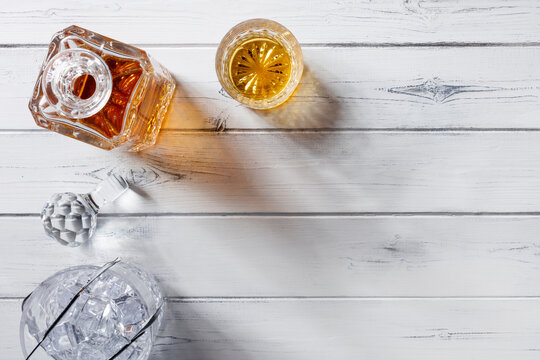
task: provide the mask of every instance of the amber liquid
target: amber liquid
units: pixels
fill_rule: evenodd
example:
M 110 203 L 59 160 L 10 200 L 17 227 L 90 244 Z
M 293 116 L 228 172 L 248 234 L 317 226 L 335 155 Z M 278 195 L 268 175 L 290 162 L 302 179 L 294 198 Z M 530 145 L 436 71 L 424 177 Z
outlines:
M 121 59 L 111 56 L 104 56 L 103 58 L 108 66 L 112 75 L 113 87 L 110 98 L 106 105 L 96 114 L 87 118 L 75 120 L 88 127 L 96 131 L 110 140 L 122 132 L 125 115 L 132 95 L 142 74 L 143 70 L 139 63 L 135 61 Z M 96 84 L 94 79 L 88 75 L 83 75 L 75 80 L 74 87 L 75 94 L 82 99 L 87 99 L 94 93 Z
M 275 40 L 267 38 L 253 38 L 242 43 L 234 50 L 229 62 L 229 75 L 233 85 L 245 97 L 258 100 L 271 98 L 278 94 L 285 88 L 289 81 L 291 74 L 291 60 L 289 55 L 285 48 Z

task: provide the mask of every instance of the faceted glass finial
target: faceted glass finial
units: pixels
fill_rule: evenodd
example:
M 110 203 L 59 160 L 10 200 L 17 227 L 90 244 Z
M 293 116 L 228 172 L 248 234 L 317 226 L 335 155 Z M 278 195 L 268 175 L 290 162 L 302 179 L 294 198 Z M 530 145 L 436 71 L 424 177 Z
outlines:
M 102 206 L 113 201 L 128 189 L 128 184 L 121 176 L 115 175 L 110 175 L 106 180 L 102 182 L 91 192 L 87 194 L 77 194 L 68 192 L 54 194 L 45 205 L 41 214 L 42 223 L 47 234 L 63 245 L 74 247 L 79 246 L 92 237 L 95 231 L 97 220 L 97 214 Z

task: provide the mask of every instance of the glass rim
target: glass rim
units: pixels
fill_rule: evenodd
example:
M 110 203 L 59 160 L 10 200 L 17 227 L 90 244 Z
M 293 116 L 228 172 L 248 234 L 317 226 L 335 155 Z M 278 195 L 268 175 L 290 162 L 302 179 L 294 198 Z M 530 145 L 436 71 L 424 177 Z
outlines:
M 100 267 L 93 265 L 82 265 L 69 268 L 63 270 L 65 271 L 76 268 L 83 268 L 88 267 L 96 269 L 95 273 L 91 276 L 83 286 L 73 296 L 66 306 L 44 332 L 43 336 L 38 340 L 36 344 L 25 358 L 26 360 L 30 360 L 50 334 L 58 324 L 63 317 L 76 302 L 82 293 L 95 281 L 103 274 L 112 268 L 117 264 L 121 263 L 131 265 L 124 262 L 119 258 L 116 258 Z M 148 331 L 163 313 L 164 302 L 162 301 L 152 315 L 148 319 L 137 333 L 132 337 L 128 339 L 126 337 L 127 343 L 120 348 L 113 356 L 108 358 L 108 360 L 114 360 L 119 356 Z M 25 304 L 34 292 L 32 291 L 24 298 L 21 304 L 21 311 L 24 312 Z M 55 276 L 55 274 L 43 281 L 45 282 Z M 49 359 L 53 357 L 48 354 Z
M 225 34 L 220 43 L 216 52 L 215 63 L 215 68 L 218 79 L 223 88 L 228 95 L 235 100 L 244 105 L 251 108 L 261 110 L 271 109 L 280 105 L 290 98 L 300 83 L 303 72 L 303 56 L 300 44 L 290 30 L 281 24 L 273 20 L 261 18 L 254 18 L 239 23 L 234 26 Z M 255 34 L 261 34 L 265 37 L 275 41 L 285 48 L 291 60 L 291 74 L 285 87 L 278 94 L 266 99 L 255 99 L 244 96 L 234 89 L 236 88 L 230 79 L 228 65 L 230 59 L 237 45 Z

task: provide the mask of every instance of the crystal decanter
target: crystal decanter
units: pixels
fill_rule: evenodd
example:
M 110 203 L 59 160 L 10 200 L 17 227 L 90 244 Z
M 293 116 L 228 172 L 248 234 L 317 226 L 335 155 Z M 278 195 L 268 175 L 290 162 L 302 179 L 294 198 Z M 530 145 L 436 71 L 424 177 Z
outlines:
M 37 125 L 99 147 L 108 150 L 119 147 L 132 151 L 138 151 L 154 144 L 173 94 L 175 83 L 168 71 L 142 50 L 76 26 L 72 26 L 55 34 L 50 44 L 48 53 L 39 74 L 29 106 Z

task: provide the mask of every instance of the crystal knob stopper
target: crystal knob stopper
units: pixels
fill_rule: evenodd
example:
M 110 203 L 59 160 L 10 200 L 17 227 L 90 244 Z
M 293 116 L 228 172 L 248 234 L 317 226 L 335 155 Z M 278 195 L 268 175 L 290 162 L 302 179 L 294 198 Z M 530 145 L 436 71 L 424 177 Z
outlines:
M 124 178 L 118 175 L 111 174 L 91 192 L 86 194 L 77 194 L 69 192 L 53 194 L 42 210 L 41 219 L 46 233 L 63 245 L 74 247 L 80 246 L 93 236 L 96 227 L 97 219 L 97 215 L 101 207 L 106 204 L 112 202 L 128 189 L 128 185 Z

